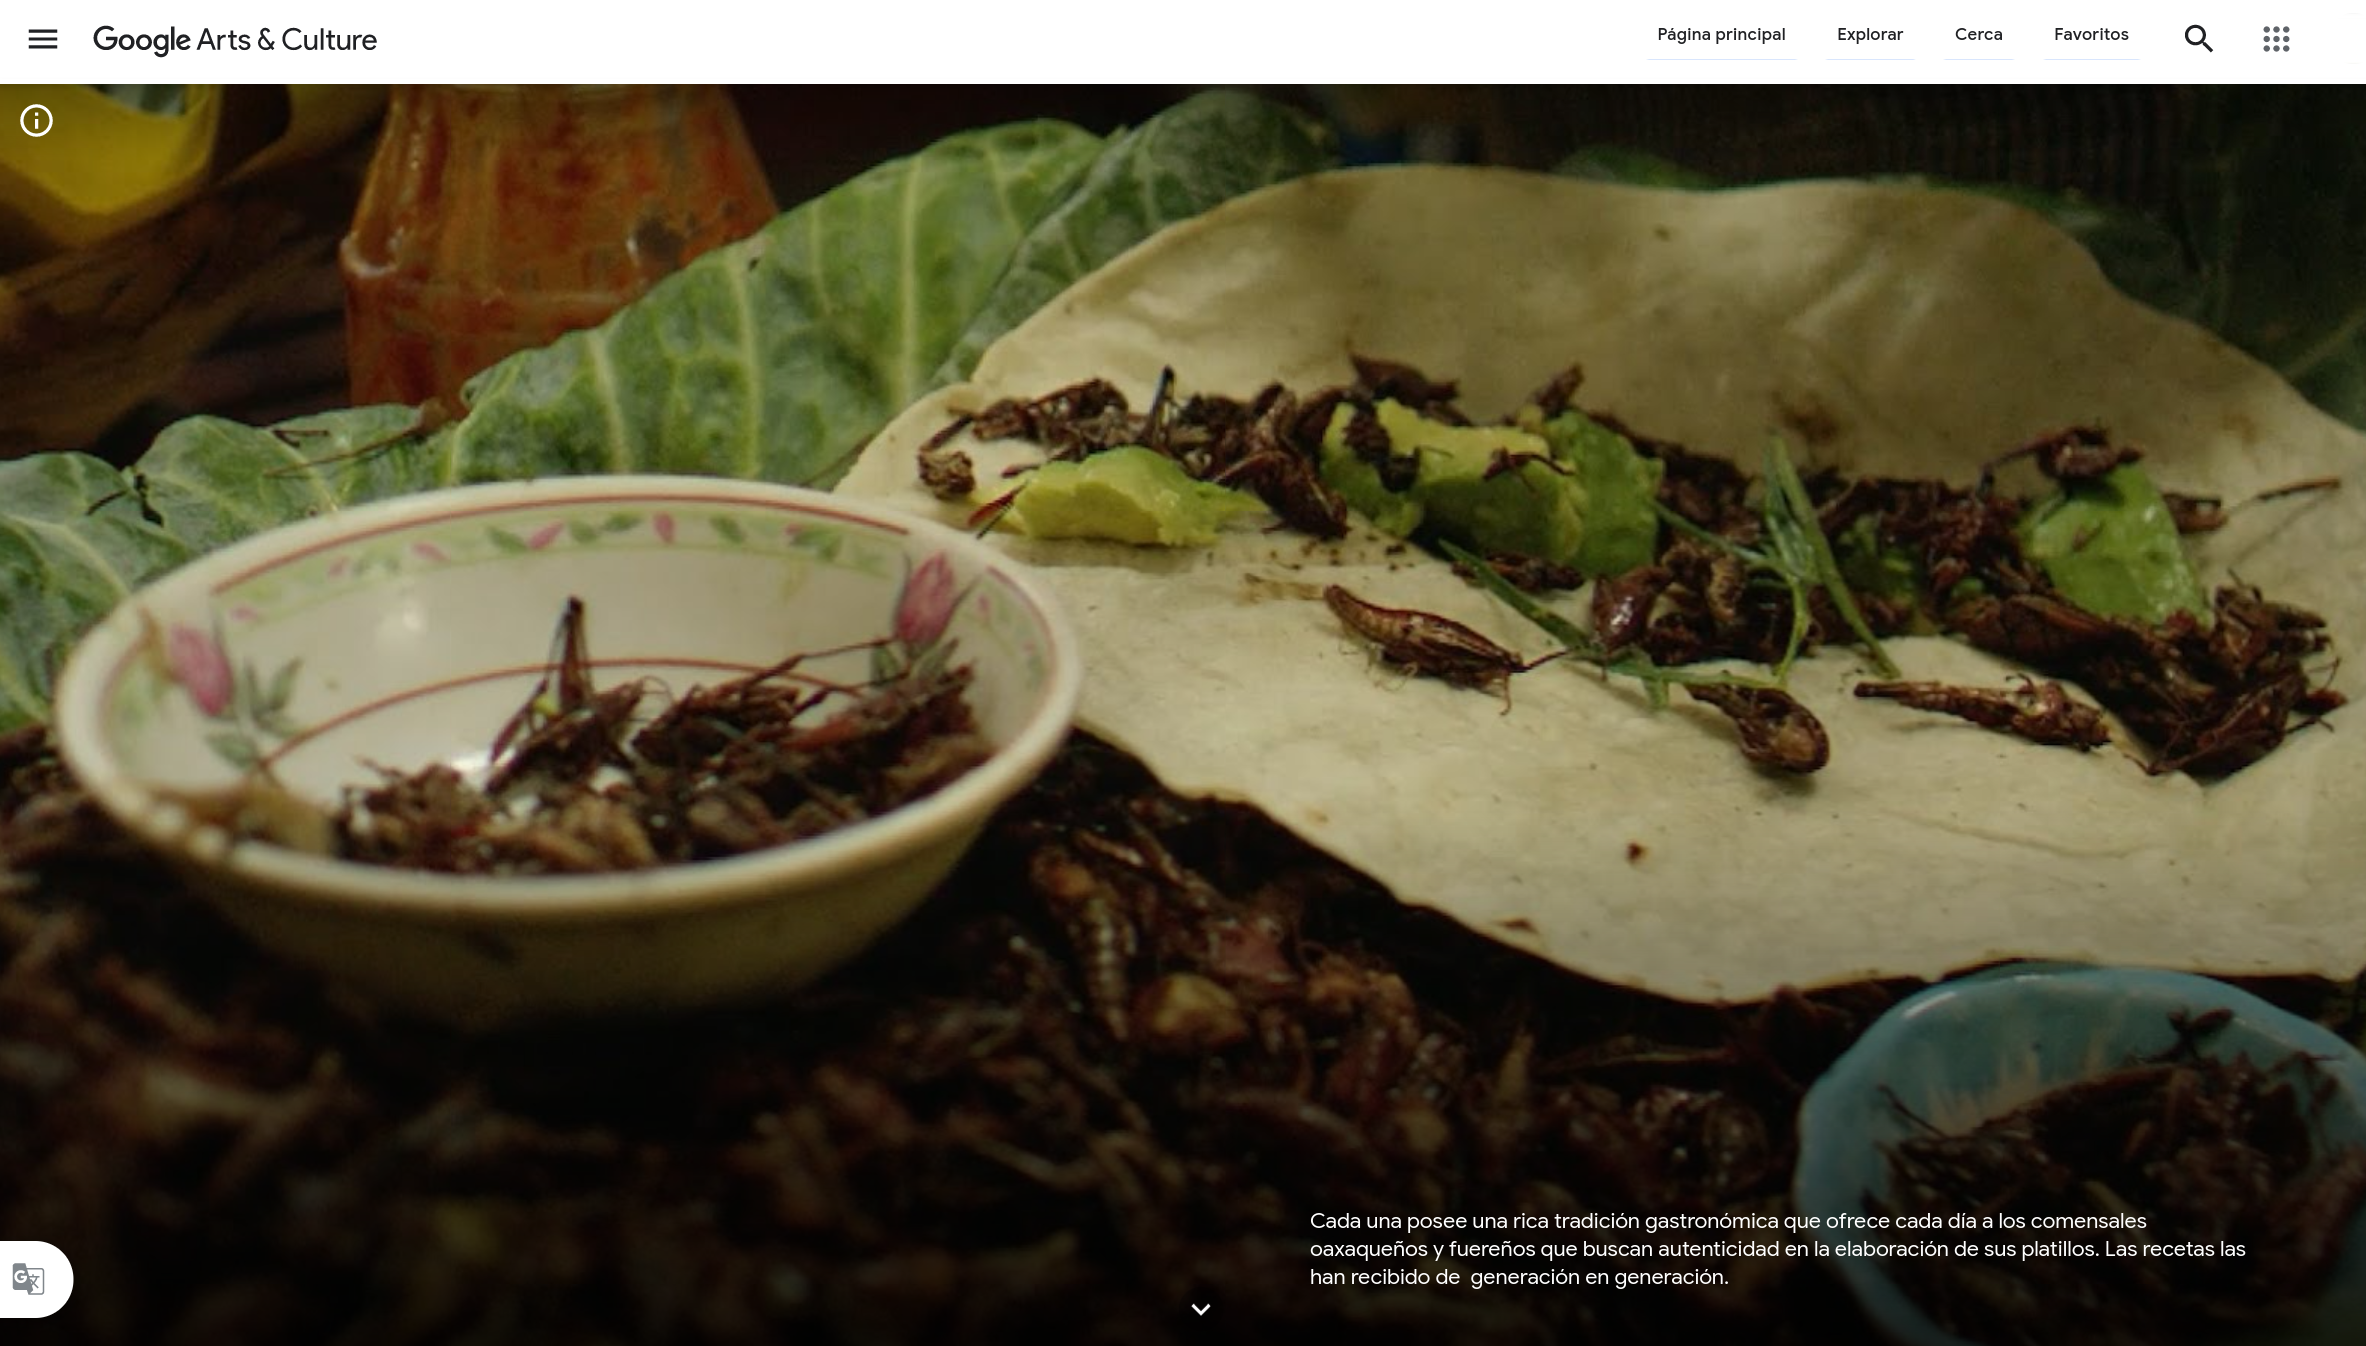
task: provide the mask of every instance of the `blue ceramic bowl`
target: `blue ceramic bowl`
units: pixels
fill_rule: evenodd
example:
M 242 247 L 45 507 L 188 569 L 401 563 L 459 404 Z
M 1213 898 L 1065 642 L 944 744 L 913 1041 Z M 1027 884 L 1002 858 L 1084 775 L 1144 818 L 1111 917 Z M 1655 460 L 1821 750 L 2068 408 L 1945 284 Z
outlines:
M 2318 1148 L 2366 1142 L 2366 1058 L 2332 1034 L 2217 980 L 2153 970 L 2020 965 L 1932 987 L 1889 1010 L 1810 1090 L 1801 1108 L 1794 1200 L 1802 1216 L 1864 1212 L 1868 1196 L 1886 1194 L 1889 1179 L 1886 1149 L 1916 1133 L 1889 1095 L 1944 1132 L 1959 1132 L 2065 1084 L 2174 1045 L 2169 1013 L 2231 1009 L 2234 1020 L 2204 1042 L 2203 1050 L 2224 1060 L 2243 1055 L 2262 1065 L 2307 1052 L 2339 1089 L 2319 1115 Z M 2233 1339 L 2265 1346 L 2353 1346 L 2366 1341 L 2366 1212 L 2348 1228 L 2342 1257 L 2310 1317 Z M 1835 1267 L 1870 1320 L 1898 1346 L 1978 1346 L 1937 1326 L 1888 1276 L 1879 1257 L 1832 1257 Z M 1961 1238 L 1961 1234 L 1918 1230 L 1846 1235 L 1856 1242 Z

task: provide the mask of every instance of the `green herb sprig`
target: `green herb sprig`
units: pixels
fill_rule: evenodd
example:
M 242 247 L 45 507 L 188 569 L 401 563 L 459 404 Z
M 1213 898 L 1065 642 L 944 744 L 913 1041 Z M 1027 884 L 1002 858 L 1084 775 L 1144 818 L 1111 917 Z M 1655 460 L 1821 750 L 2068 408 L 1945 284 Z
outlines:
M 1892 680 L 1902 675 L 1863 616 L 1818 520 L 1816 508 L 1781 439 L 1771 440 L 1766 451 L 1761 519 L 1767 546 L 1751 547 L 1704 528 L 1662 504 L 1654 505 L 1663 521 L 1676 531 L 1732 553 L 1753 569 L 1770 575 L 1790 592 L 1792 620 L 1783 657 L 1773 666 L 1774 683 L 1782 685 L 1805 642 L 1811 625 L 1810 594 L 1822 588 L 1881 676 Z
M 1666 704 L 1668 684 L 1721 685 L 1752 687 L 1782 687 L 1810 632 L 1810 594 L 1821 587 L 1883 678 L 1896 679 L 1902 675 L 1866 621 L 1840 569 L 1813 502 L 1781 439 L 1775 438 L 1766 449 L 1761 517 L 1766 546 L 1754 548 L 1702 527 L 1663 505 L 1654 505 L 1662 519 L 1676 531 L 1725 550 L 1782 584 L 1790 594 L 1792 619 L 1783 654 L 1766 680 L 1659 666 L 1641 653 L 1610 654 L 1594 636 L 1509 583 L 1476 555 L 1448 540 L 1439 544 L 1473 582 L 1560 643 L 1571 658 L 1613 674 L 1641 680 L 1655 708 Z
M 1569 659 L 1594 666 L 1607 674 L 1633 678 L 1641 682 L 1654 709 L 1667 705 L 1667 687 L 1672 684 L 1762 687 L 1772 685 L 1765 680 L 1724 673 L 1710 673 L 1659 665 L 1640 653 L 1609 654 L 1597 638 L 1512 585 L 1477 555 L 1450 541 L 1441 540 L 1439 545 L 1461 568 L 1471 582 L 1508 606 L 1559 643 Z

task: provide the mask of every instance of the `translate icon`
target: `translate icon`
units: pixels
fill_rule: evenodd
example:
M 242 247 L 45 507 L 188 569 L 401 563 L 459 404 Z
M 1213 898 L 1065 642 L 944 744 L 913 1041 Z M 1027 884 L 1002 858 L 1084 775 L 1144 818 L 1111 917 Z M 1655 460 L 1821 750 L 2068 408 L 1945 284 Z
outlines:
M 74 1296 L 75 1276 L 71 1262 L 57 1246 L 38 1240 L 0 1239 L 0 1267 L 7 1269 L 6 1281 L 0 1285 L 0 1320 L 42 1318 L 56 1313 Z M 0 1338 L 7 1337 L 8 1329 L 0 1326 Z

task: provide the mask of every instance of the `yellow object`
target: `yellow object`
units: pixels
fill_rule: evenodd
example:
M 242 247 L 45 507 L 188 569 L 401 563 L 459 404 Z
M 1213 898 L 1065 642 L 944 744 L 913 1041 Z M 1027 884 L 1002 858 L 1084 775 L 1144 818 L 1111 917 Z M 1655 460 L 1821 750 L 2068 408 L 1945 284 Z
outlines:
M 12 86 L 7 115 L 14 121 L 28 104 L 42 104 L 55 116 L 55 126 L 47 135 L 0 134 L 0 259 L 26 261 L 60 250 L 86 246 L 161 214 L 195 194 L 206 183 L 222 109 L 218 88 L 191 85 L 181 114 L 162 115 L 134 110 L 85 85 Z
M 383 107 L 384 90 L 374 86 L 287 85 L 285 123 L 270 140 L 237 163 L 216 162 L 229 98 L 219 86 L 187 85 L 180 113 L 162 114 L 137 110 L 87 85 L 12 85 L 1 109 L 12 122 L 32 103 L 47 107 L 54 118 L 54 129 L 38 138 L 0 125 L 0 270 L 94 244 L 145 223 L 188 201 L 217 181 L 245 177 L 318 154 L 352 135 Z
M 0 461 L 35 450 L 84 447 L 134 406 L 155 395 L 259 301 L 329 253 L 350 217 L 349 168 L 310 169 L 370 125 L 386 101 L 383 88 L 257 85 L 173 89 L 183 110 L 167 115 L 140 112 L 88 87 L 11 86 L 0 101 Z M 15 124 L 32 102 L 45 106 L 56 120 L 46 136 L 29 136 Z

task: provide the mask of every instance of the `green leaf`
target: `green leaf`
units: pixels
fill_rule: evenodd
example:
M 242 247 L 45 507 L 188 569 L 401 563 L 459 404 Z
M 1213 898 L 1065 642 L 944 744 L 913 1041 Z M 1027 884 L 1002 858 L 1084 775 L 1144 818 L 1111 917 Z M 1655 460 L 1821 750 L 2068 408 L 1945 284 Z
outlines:
M 237 665 L 234 676 L 235 686 L 235 705 L 244 707 L 250 715 L 263 701 L 262 688 L 253 665 L 242 661 Z
M 1297 113 L 1233 92 L 1198 96 L 1107 142 L 1064 123 L 1032 122 L 964 133 L 874 169 L 776 219 L 748 239 L 706 254 L 601 325 L 505 360 L 471 382 L 463 419 L 426 433 L 414 408 L 370 406 L 259 428 L 203 417 L 169 426 L 135 467 L 149 516 L 118 474 L 95 460 L 51 455 L 0 466 L 0 593 L 0 727 L 45 714 L 54 672 L 69 642 L 130 589 L 177 563 L 265 529 L 347 506 L 452 484 L 610 471 L 679 472 L 830 486 L 872 434 L 911 401 L 966 369 L 977 351 L 1079 277 L 1163 227 L 1239 193 L 1329 164 L 1323 133 Z M 641 522 L 619 515 L 611 532 Z
M 1043 121 L 954 136 L 913 157 L 887 164 L 778 219 L 753 238 L 702 258 L 603 325 L 496 365 L 469 388 L 470 409 L 446 446 L 458 481 L 499 480 L 534 474 L 637 470 L 737 476 L 820 486 L 832 485 L 868 438 L 913 399 L 967 372 L 980 350 L 1076 280 L 1158 230 L 1240 193 L 1325 166 L 1330 152 L 1318 128 L 1297 114 L 1243 94 L 1213 93 L 1190 100 L 1106 144 L 1073 127 Z
M 932 386 L 931 373 L 1002 273 L 1021 238 L 1088 167 L 1100 142 L 1073 126 L 1039 122 L 957 135 L 911 157 L 883 165 L 774 221 L 749 239 L 706 255 L 600 326 L 511 358 L 478 377 L 468 390 L 469 413 L 450 433 L 446 447 L 455 481 L 501 480 L 540 474 L 642 470 L 746 477 L 827 486 L 879 425 Z
M 808 552 L 827 563 L 835 563 L 841 553 L 844 539 L 842 534 L 834 528 L 808 527 L 800 530 L 787 540 L 792 550 Z
M 243 769 L 252 768 L 260 762 L 262 754 L 251 738 L 244 731 L 218 731 L 207 735 L 205 741 L 212 751 L 230 765 Z
M 301 658 L 289 660 L 276 671 L 263 694 L 258 700 L 257 709 L 259 713 L 274 714 L 285 710 L 292 697 L 302 663 Z
M 419 418 L 410 407 L 375 407 L 325 414 L 262 430 L 209 417 L 170 426 L 137 465 L 165 527 L 202 553 L 275 525 L 354 504 L 457 483 L 609 471 L 663 471 L 826 483 L 865 438 L 928 386 L 926 377 L 1003 270 L 1025 230 L 1088 166 L 1101 142 L 1082 130 L 1046 121 L 968 133 L 880 167 L 777 219 L 749 239 L 707 254 L 602 325 L 501 362 L 470 385 L 466 418 L 433 434 L 405 435 Z
M 302 418 L 264 430 L 213 417 L 188 418 L 164 430 L 136 465 L 146 499 L 166 529 L 198 555 L 276 526 L 354 504 L 423 489 L 436 484 L 431 453 L 415 440 L 384 441 L 416 422 L 415 412 L 403 407 L 371 407 Z
M 0 621 L 0 725 L 3 730 L 46 717 L 54 679 L 75 637 L 130 592 L 187 559 L 192 549 L 146 519 L 126 477 L 99 459 L 77 454 L 53 453 L 0 463 Z
M 512 555 L 523 554 L 532 550 L 528 543 L 522 538 L 507 530 L 499 528 L 490 528 L 487 533 L 498 552 Z
M 1077 188 L 1027 232 L 1004 272 L 936 369 L 936 384 L 965 378 L 987 346 L 1076 281 L 1171 223 L 1190 218 L 1236 196 L 1333 165 L 1336 149 L 1324 127 L 1288 109 L 1235 91 L 1204 93 L 1115 138 L 1095 160 Z

